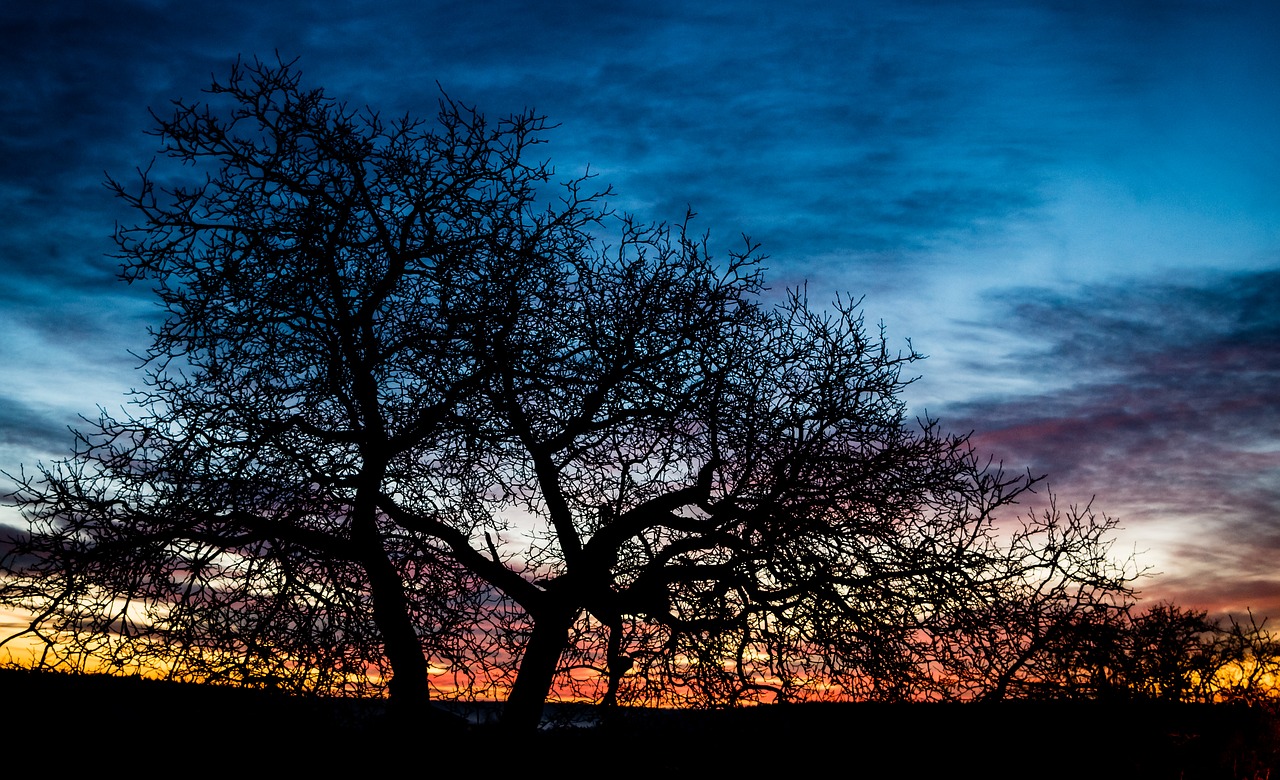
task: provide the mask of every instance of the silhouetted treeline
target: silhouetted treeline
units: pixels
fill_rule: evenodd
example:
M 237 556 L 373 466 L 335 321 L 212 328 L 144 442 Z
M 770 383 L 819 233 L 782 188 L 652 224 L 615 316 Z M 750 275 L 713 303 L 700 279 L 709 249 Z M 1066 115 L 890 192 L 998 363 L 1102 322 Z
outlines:
M 1002 689 L 989 688 L 985 698 L 1080 698 L 1105 700 L 1144 700 L 1190 703 L 1230 702 L 1274 706 L 1280 702 L 1280 643 L 1250 611 L 1244 618 L 1209 619 L 1207 613 L 1163 603 L 1144 610 L 1093 611 L 1055 626 L 1038 653 L 1028 658 L 1020 676 Z

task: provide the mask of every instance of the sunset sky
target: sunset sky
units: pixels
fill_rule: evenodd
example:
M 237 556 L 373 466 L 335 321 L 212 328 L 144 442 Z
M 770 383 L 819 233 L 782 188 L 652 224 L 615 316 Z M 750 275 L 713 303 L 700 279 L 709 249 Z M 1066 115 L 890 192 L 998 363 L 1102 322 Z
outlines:
M 1043 474 L 1064 503 L 1093 503 L 1124 526 L 1116 548 L 1162 574 L 1142 582 L 1143 598 L 1238 614 L 1246 609 L 1280 618 L 1280 2 L 1231 2 L 682 2 L 242 2 L 61 0 L 0 5 L 0 279 L 0 471 L 65 455 L 76 416 L 122 405 L 125 391 L 142 380 L 135 367 L 157 309 L 146 290 L 117 283 L 110 236 L 114 223 L 131 219 L 101 186 L 106 172 L 123 179 L 154 156 L 148 107 L 165 114 L 170 98 L 192 99 L 239 56 L 296 59 L 307 84 L 386 114 L 433 117 L 441 90 L 495 118 L 531 106 L 559 125 L 539 149 L 566 179 L 589 169 L 618 190 L 613 205 L 647 220 L 679 220 L 690 207 L 722 255 L 746 234 L 763 245 L 774 293 L 805 282 L 815 302 L 851 293 L 894 342 L 929 354 L 908 397 L 913 413 L 934 415 L 1015 470 Z M 11 508 L 0 508 L 0 523 L 22 524 Z

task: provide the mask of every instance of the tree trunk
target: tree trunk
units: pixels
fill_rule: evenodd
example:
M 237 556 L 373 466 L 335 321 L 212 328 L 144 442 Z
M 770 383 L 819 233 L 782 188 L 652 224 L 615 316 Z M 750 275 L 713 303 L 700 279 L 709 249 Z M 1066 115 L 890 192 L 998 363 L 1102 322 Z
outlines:
M 601 703 L 603 708 L 607 710 L 617 707 L 617 695 L 623 675 L 633 667 L 633 661 L 621 654 L 622 625 L 620 619 L 616 619 L 609 622 L 609 635 L 607 651 L 607 660 L 608 682 L 606 693 Z
M 385 554 L 381 537 L 371 516 L 357 516 L 353 524 L 353 538 L 361 552 L 361 559 L 369 580 L 374 621 L 381 635 L 386 657 L 392 668 L 392 676 L 388 683 L 390 712 L 393 718 L 404 723 L 416 722 L 426 717 L 429 711 L 428 665 L 415 629 L 401 577 Z
M 511 732 L 527 734 L 536 730 L 540 724 L 544 705 L 554 679 L 560 657 L 567 645 L 569 632 L 576 613 L 572 610 L 560 609 L 543 612 L 534 619 L 534 626 L 521 661 L 517 677 L 504 707 L 501 721 L 503 728 Z
M 429 705 L 428 665 L 409 613 L 402 582 L 384 557 L 380 565 L 368 566 L 373 604 L 374 620 L 382 636 L 385 654 L 392 669 L 392 676 L 388 684 L 391 713 L 398 719 L 415 720 L 427 710 Z M 371 571 L 375 568 L 385 569 L 379 572 Z

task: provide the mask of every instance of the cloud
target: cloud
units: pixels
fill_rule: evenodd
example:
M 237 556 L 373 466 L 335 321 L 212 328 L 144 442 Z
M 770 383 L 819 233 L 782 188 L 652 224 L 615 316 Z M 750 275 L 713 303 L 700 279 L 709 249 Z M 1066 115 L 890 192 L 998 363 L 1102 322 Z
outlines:
M 69 442 L 65 421 L 20 399 L 9 396 L 0 396 L 0 447 L 21 445 L 27 447 L 55 450 L 64 450 Z
M 763 241 L 771 254 L 801 264 L 842 256 L 844 265 L 903 267 L 938 242 L 963 241 L 976 230 L 995 231 L 1012 217 L 1034 218 L 1053 167 L 1111 140 L 1106 128 L 1128 116 L 1160 73 L 1161 53 L 1188 25 L 1179 15 L 1132 34 L 1149 14 L 1074 10 L 1072 6 L 910 2 L 868 8 L 804 2 L 783 10 L 769 3 L 699 6 L 627 1 L 584 10 L 574 3 L 399 3 L 318 9 L 313 4 L 229 2 L 217 4 L 133 1 L 107 6 L 92 1 L 60 3 L 55 10 L 11 8 L 2 65 L 9 91 L 22 101 L 0 127 L 7 147 L 23 151 L 0 162 L 0 179 L 13 184 L 4 205 L 34 229 L 17 231 L 4 244 L 26 248 L 0 256 L 0 268 L 24 275 L 52 240 L 100 237 L 121 214 L 99 188 L 104 170 L 120 176 L 151 158 L 155 143 L 142 135 L 148 106 L 162 112 L 172 97 L 194 98 L 213 73 L 221 75 L 236 55 L 300 57 L 305 77 L 339 97 L 397 113 L 430 115 L 438 97 L 437 80 L 453 95 L 497 115 L 534 105 L 563 126 L 550 134 L 550 153 L 567 177 L 591 164 L 619 187 L 619 204 L 648 218 L 679 219 L 690 205 L 703 216 L 702 225 L 733 244 L 741 231 Z
M 1054 489 L 1079 497 L 1097 494 L 1100 507 L 1121 517 L 1134 539 L 1154 539 L 1171 572 L 1167 580 L 1195 598 L 1213 598 L 1217 608 L 1232 590 L 1215 591 L 1216 581 L 1243 580 L 1257 599 L 1280 606 L 1280 577 L 1273 568 L 1280 551 L 1280 357 L 1280 271 L 1207 275 L 1178 282 L 1145 281 L 1081 287 L 1066 293 L 1040 289 L 1007 290 L 991 296 L 991 326 L 1038 336 L 1047 346 L 1014 354 L 994 370 L 1038 376 L 1052 391 L 987 397 L 952 407 L 943 420 L 954 428 L 975 430 L 974 443 L 1013 464 L 1048 474 Z

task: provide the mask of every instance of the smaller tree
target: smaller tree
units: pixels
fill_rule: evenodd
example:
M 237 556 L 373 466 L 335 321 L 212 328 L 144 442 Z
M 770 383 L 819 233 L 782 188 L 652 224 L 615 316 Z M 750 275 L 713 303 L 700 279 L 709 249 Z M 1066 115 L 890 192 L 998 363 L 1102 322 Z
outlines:
M 1259 621 L 1250 609 L 1245 620 L 1232 616 L 1228 618 L 1230 624 L 1221 640 L 1220 656 L 1226 660 L 1215 679 L 1217 684 L 1216 696 L 1224 700 L 1276 706 L 1280 701 L 1280 639 L 1266 629 L 1267 618 Z
M 1189 701 L 1213 701 L 1219 672 L 1225 661 L 1222 642 L 1223 634 L 1220 624 L 1208 619 L 1207 611 L 1184 609 L 1168 603 L 1162 603 L 1132 617 L 1122 637 L 1125 663 L 1124 677 L 1131 696 L 1172 702 Z
M 1039 654 L 1026 664 L 1035 673 L 1004 692 L 1010 696 L 1041 696 L 1212 703 L 1226 701 L 1265 702 L 1274 700 L 1280 664 L 1280 645 L 1250 611 L 1247 622 L 1228 615 L 1226 627 L 1221 620 L 1211 620 L 1205 610 L 1186 609 L 1170 603 L 1160 603 L 1140 612 L 1133 602 L 1074 612 L 1064 621 L 1054 624 L 1052 640 L 1042 644 Z
M 1103 683 L 1092 660 L 1097 648 L 1107 643 L 1108 632 L 1122 620 L 1134 602 L 1133 582 L 1142 575 L 1132 558 L 1122 560 L 1111 557 L 1111 536 L 1118 522 L 1113 518 L 1097 515 L 1090 505 L 1061 509 L 1051 492 L 1042 513 L 1029 515 L 1001 536 L 987 556 L 972 562 L 972 586 L 957 590 L 931 627 L 929 652 L 936 697 L 963 699 L 1048 698 L 1079 695 Z
M 1131 617 L 1120 636 L 1121 673 L 1129 696 L 1166 701 L 1203 702 L 1240 701 L 1250 703 L 1265 703 L 1275 701 L 1280 670 L 1280 643 L 1266 628 L 1266 620 L 1258 621 L 1250 610 L 1245 621 L 1229 614 L 1225 621 L 1209 618 L 1207 611 L 1182 608 L 1170 603 L 1161 603 Z

